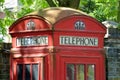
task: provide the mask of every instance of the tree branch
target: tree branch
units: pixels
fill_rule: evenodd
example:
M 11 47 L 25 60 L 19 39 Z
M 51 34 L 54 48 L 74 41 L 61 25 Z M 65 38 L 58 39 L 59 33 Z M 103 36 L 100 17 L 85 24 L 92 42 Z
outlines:
M 73 8 L 78 9 L 79 8 L 80 0 L 71 0 L 69 1 L 70 3 L 70 7 Z
M 65 7 L 69 7 L 77 9 L 78 7 L 79 9 L 79 6 L 80 0 L 56 0 L 59 2 L 59 6 Z

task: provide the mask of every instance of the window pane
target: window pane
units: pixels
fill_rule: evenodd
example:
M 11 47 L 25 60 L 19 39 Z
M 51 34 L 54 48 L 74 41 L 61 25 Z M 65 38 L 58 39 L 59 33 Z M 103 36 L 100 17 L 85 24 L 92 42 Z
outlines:
M 23 64 L 18 64 L 17 67 L 17 80 L 24 80 L 22 79 L 23 77 Z
M 76 79 L 79 80 L 84 80 L 85 75 L 85 71 L 84 66 L 83 64 L 79 65 L 76 65 Z
M 67 64 L 67 68 L 66 66 L 67 70 L 67 73 L 66 80 L 74 80 L 74 64 Z
M 25 80 L 30 80 L 30 64 L 25 64 Z
M 33 64 L 32 67 L 32 80 L 38 80 L 38 64 Z
M 95 66 L 93 65 L 88 65 L 88 80 L 95 80 Z

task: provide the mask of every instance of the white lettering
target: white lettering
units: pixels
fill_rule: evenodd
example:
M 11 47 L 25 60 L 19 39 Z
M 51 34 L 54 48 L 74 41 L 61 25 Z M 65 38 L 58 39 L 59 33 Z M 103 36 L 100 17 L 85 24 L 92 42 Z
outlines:
M 39 45 L 48 45 L 48 37 L 46 36 L 38 36 L 36 37 L 29 37 L 17 38 L 17 46 L 26 46 Z
M 70 36 L 60 36 L 60 45 L 66 45 L 79 46 L 98 46 L 98 38 L 90 37 L 84 37 Z

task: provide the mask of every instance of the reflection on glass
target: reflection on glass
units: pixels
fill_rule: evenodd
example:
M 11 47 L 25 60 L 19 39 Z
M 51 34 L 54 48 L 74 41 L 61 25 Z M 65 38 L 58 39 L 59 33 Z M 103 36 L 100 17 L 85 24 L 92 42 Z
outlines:
M 86 80 L 84 79 L 91 80 L 95 80 L 95 65 L 91 64 L 67 64 L 66 71 L 67 69 L 66 74 L 66 80 Z M 86 78 L 85 79 L 85 77 L 86 77 Z
M 23 77 L 23 64 L 18 64 L 17 67 L 17 80 L 24 80 L 22 79 Z
M 83 73 L 85 73 L 84 69 L 84 65 L 82 64 L 78 65 L 80 64 L 76 65 L 78 64 L 74 65 L 76 64 L 67 64 L 67 75 L 66 80 L 84 80 L 85 74 Z
M 74 80 L 74 65 L 72 64 L 67 64 L 67 73 L 66 80 Z
M 30 64 L 25 64 L 25 80 L 30 80 Z
M 38 80 L 38 64 L 33 64 L 32 67 L 32 80 Z
M 80 65 L 76 65 L 76 80 L 84 80 L 85 75 L 84 74 L 84 65 L 82 64 Z
M 17 64 L 17 68 L 16 66 L 17 70 L 16 68 L 17 75 L 15 76 L 17 76 L 17 80 L 39 80 L 39 76 L 37 75 L 39 75 L 39 71 L 38 64 Z
M 95 80 L 95 66 L 93 65 L 88 65 L 88 80 Z

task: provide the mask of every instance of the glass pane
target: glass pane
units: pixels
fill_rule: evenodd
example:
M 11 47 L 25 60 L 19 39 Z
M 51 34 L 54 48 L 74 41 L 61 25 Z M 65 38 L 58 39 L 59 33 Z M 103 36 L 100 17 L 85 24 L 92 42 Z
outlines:
M 84 80 L 85 75 L 85 71 L 84 66 L 83 64 L 79 65 L 76 65 L 76 80 Z
M 30 64 L 25 64 L 25 80 L 30 80 Z
M 68 79 L 65 80 L 74 80 L 74 73 L 75 75 L 74 68 L 74 64 L 67 64 L 67 74 L 66 78 Z
M 67 68 L 66 66 L 67 70 L 66 68 L 67 72 L 66 80 L 74 80 L 74 73 L 75 75 L 74 70 L 74 64 L 67 64 Z
M 38 80 L 38 64 L 33 64 L 32 67 L 32 80 Z
M 23 80 L 22 77 L 23 79 L 23 74 L 22 76 L 23 72 L 23 64 L 18 64 L 17 67 L 17 80 Z
M 88 75 L 87 73 L 88 77 L 88 80 L 95 80 L 95 66 L 93 65 L 88 65 Z

